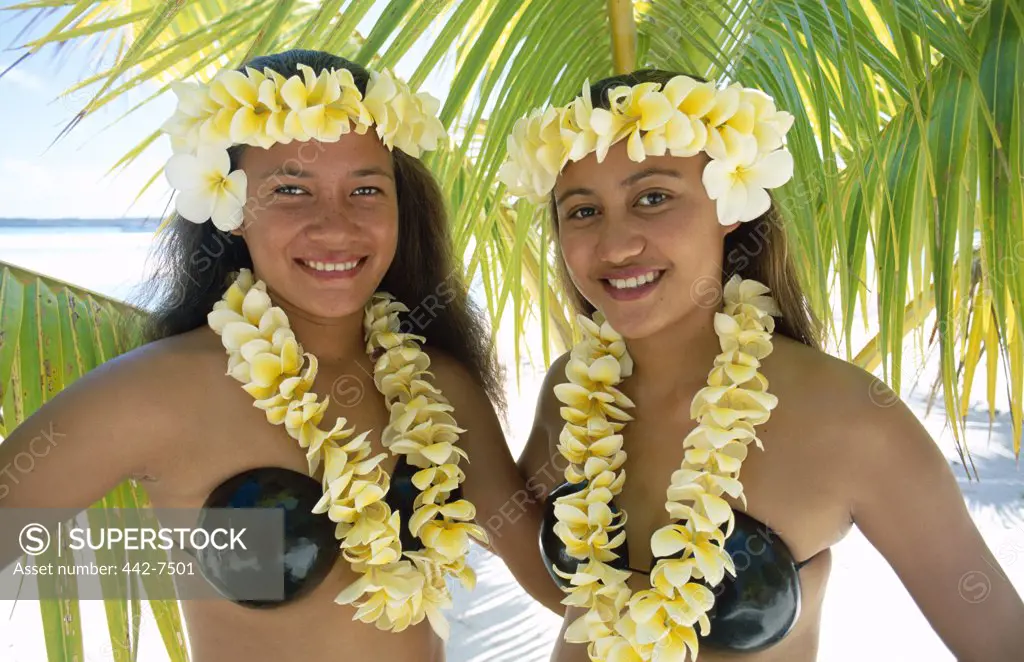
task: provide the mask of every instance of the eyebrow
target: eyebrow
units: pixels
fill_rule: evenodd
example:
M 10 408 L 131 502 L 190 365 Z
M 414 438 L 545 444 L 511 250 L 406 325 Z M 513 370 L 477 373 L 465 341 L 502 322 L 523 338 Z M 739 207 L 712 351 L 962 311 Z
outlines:
M 650 176 L 659 175 L 670 176 L 681 179 L 682 177 L 678 171 L 673 169 L 652 167 L 632 174 L 621 181 L 619 186 L 623 187 L 631 185 L 642 179 Z M 595 193 L 592 189 L 581 187 L 576 187 L 565 192 L 557 199 L 556 204 L 561 204 L 567 198 L 573 195 L 586 195 Z
M 273 168 L 260 175 L 264 179 L 279 175 L 297 178 L 309 178 L 313 176 L 312 174 L 302 170 L 293 166 L 286 165 Z M 350 176 L 358 178 L 373 176 L 382 176 L 394 180 L 394 176 L 380 167 L 376 167 L 364 168 L 353 171 Z

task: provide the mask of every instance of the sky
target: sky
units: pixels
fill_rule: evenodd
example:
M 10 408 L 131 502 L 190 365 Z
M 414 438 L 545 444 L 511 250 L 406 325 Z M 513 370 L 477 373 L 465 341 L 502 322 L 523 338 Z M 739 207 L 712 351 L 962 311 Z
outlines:
M 72 132 L 53 145 L 54 139 L 94 93 L 96 86 L 71 94 L 64 94 L 68 87 L 92 73 L 99 57 L 99 49 L 78 47 L 57 54 L 51 45 L 26 60 L 0 78 L 0 212 L 0 218 L 80 218 L 163 217 L 172 192 L 161 175 L 136 203 L 136 195 L 172 154 L 167 138 L 158 139 L 127 169 L 107 175 L 111 167 L 174 112 L 176 98 L 167 92 L 129 115 L 121 117 L 130 108 L 159 89 L 154 83 L 135 89 L 80 123 Z M 0 72 L 16 61 L 24 51 L 12 48 L 24 43 L 25 18 L 6 11 L 0 13 Z M 434 35 L 429 30 L 396 67 L 396 74 L 407 79 L 422 58 Z M 442 99 L 452 71 L 452 57 L 445 59 L 421 88 Z M 358 27 L 365 35 L 387 3 L 380 0 Z M 30 36 L 43 35 L 43 28 L 36 26 Z M 10 0 L 0 0 L 0 8 L 16 4 Z

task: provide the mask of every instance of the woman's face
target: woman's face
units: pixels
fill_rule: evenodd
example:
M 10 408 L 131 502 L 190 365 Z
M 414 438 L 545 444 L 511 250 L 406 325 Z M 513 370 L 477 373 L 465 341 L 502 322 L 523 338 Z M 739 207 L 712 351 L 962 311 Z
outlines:
M 372 131 L 361 135 L 351 131 L 332 143 L 313 141 L 274 145 L 269 148 L 246 147 L 238 162 L 247 175 L 247 197 L 241 233 L 251 254 L 256 275 L 266 281 L 269 290 L 292 305 L 318 318 L 337 318 L 361 311 L 383 278 L 395 255 L 398 232 L 398 203 L 391 154 Z
M 724 236 L 737 225 L 723 226 L 717 220 L 715 203 L 707 195 L 700 178 L 708 157 L 702 152 L 692 157 L 652 156 L 637 164 L 628 158 L 625 140 L 611 147 L 604 161 L 599 164 L 594 153 L 577 162 L 570 162 L 559 176 L 554 190 L 560 248 L 572 280 L 584 297 L 605 315 L 611 325 L 625 337 L 635 339 L 651 336 L 680 320 L 696 308 L 709 306 L 708 290 L 720 288 Z

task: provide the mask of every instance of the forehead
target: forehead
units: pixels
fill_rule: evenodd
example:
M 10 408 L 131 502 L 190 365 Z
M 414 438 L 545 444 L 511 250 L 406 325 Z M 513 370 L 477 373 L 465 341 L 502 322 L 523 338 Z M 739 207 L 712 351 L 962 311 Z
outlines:
M 239 159 L 239 166 L 249 174 L 256 177 L 276 169 L 297 170 L 310 173 L 327 172 L 336 175 L 374 167 L 393 172 L 391 154 L 372 130 L 360 135 L 352 131 L 343 135 L 336 142 L 322 142 L 317 140 L 293 141 L 287 144 L 277 143 L 268 148 L 246 146 Z
M 627 151 L 627 143 L 625 139 L 612 146 L 602 162 L 598 163 L 596 153 L 592 152 L 579 161 L 567 163 L 556 180 L 555 193 L 574 187 L 585 186 L 589 188 L 619 187 L 629 177 L 648 170 L 656 170 L 675 171 L 684 180 L 700 182 L 704 166 L 709 159 L 703 151 L 693 156 L 679 157 L 669 155 L 659 156 L 647 156 L 643 161 L 635 162 L 629 158 Z

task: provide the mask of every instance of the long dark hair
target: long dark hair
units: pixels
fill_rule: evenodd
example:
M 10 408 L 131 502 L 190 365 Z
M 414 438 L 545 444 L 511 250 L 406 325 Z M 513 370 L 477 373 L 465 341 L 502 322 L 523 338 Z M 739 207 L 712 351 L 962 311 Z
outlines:
M 411 309 L 403 321 L 404 329 L 427 338 L 425 344 L 447 353 L 471 373 L 499 411 L 505 412 L 505 401 L 502 380 L 483 313 L 471 302 L 453 252 L 443 192 L 424 163 L 394 148 L 392 155 L 398 198 L 398 238 L 395 256 L 380 285 Z M 195 224 L 175 214 L 161 235 L 155 249 L 156 263 L 153 278 L 144 286 L 138 298 L 154 311 L 144 332 L 147 342 L 187 332 L 207 324 L 207 315 L 226 290 L 233 272 L 254 266 L 244 238 L 218 230 L 211 222 Z M 319 51 L 297 49 L 255 58 L 244 65 L 262 72 L 266 67 L 286 77 L 301 75 L 298 64 L 308 65 L 315 73 L 331 69 L 348 69 L 363 95 L 370 77 L 366 68 L 340 57 Z M 230 147 L 231 170 L 236 169 L 244 144 Z
M 742 223 L 724 238 L 722 283 L 735 275 L 760 281 L 769 288 L 782 313 L 781 318 L 776 318 L 775 331 L 813 348 L 821 349 L 821 323 L 814 314 L 801 287 L 786 239 L 784 220 L 773 199 L 769 209 L 757 219 Z M 596 108 L 611 109 L 607 92 L 618 86 L 632 86 L 646 82 L 658 83 L 663 86 L 675 76 L 686 75 L 699 81 L 709 82 L 700 76 L 656 69 L 643 69 L 632 73 L 605 78 L 590 86 L 592 106 Z M 556 251 L 557 270 L 561 286 L 576 311 L 590 316 L 595 309 L 583 296 L 571 281 L 566 264 L 560 251 Z M 549 205 L 549 218 L 556 237 L 558 232 L 557 210 L 553 193 Z

